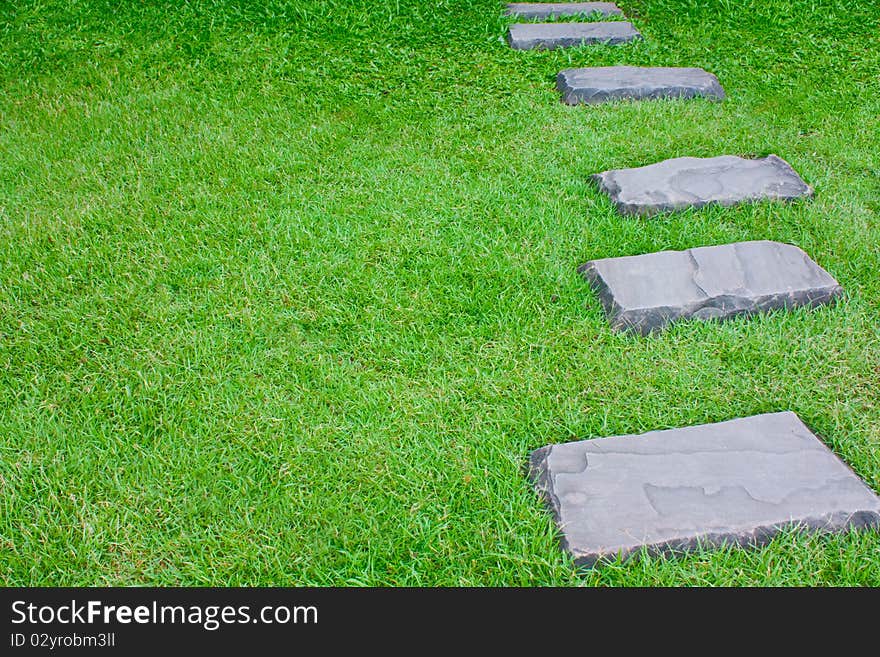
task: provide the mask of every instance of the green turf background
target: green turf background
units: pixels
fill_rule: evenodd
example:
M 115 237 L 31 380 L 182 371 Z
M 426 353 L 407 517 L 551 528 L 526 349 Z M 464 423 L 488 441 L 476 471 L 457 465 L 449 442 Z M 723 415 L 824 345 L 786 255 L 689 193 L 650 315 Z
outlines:
M 0 583 L 11 585 L 183 584 L 188 585 L 511 585 L 880 584 L 880 532 L 818 537 L 786 532 L 760 551 L 722 550 L 617 563 L 579 574 L 559 549 L 551 520 L 522 475 L 528 452 L 547 443 L 696 424 L 775 410 L 795 410 L 873 489 L 880 489 L 880 93 L 880 4 L 837 0 L 621 0 L 620 5 L 646 38 L 643 44 L 546 52 L 512 52 L 502 41 L 507 20 L 496 0 L 374 0 L 127 2 L 0 1 Z M 686 322 L 648 340 L 613 335 L 576 266 L 588 259 L 746 240 L 771 239 L 798 244 L 840 281 L 848 295 L 839 305 L 717 324 Z M 813 202 L 688 212 L 646 221 L 620 217 L 588 183 L 589 173 L 685 155 L 772 154 L 787 159 L 817 191 Z M 553 77 L 562 67 L 619 64 L 701 66 L 718 75 L 729 96 L 727 102 L 656 102 L 572 108 L 559 104 Z

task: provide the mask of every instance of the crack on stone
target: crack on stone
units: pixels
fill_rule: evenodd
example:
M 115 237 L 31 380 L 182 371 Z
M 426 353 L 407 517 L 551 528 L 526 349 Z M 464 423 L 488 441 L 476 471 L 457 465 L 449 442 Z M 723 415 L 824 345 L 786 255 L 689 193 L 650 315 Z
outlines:
M 814 486 L 800 486 L 789 491 L 777 501 L 760 498 L 753 494 L 745 484 L 731 484 L 718 487 L 717 492 L 709 492 L 707 486 L 662 486 L 646 482 L 642 486 L 646 499 L 653 510 L 660 516 L 670 516 L 680 511 L 680 506 L 673 501 L 673 497 L 685 497 L 694 492 L 707 502 L 707 506 L 712 506 L 727 496 L 735 496 L 737 492 L 743 493 L 750 500 L 763 509 L 773 509 L 781 507 L 803 495 L 831 490 L 838 488 L 862 490 L 863 484 L 845 475 L 829 478 Z M 750 526 L 746 524 L 741 527 L 729 526 L 729 530 L 738 530 Z M 672 507 L 665 507 L 666 502 L 670 503 Z
M 706 486 L 661 486 L 645 482 L 642 487 L 645 497 L 653 510 L 660 516 L 670 516 L 680 511 L 680 506 L 673 502 L 671 508 L 664 505 L 674 497 L 681 498 L 693 493 L 707 501 L 709 506 L 715 505 L 716 501 L 740 492 L 759 506 L 772 508 L 780 506 L 782 502 L 772 502 L 760 499 L 754 496 L 744 484 L 732 484 L 724 486 L 719 486 L 717 492 L 709 493 Z
M 741 243 L 734 243 L 733 248 L 734 259 L 737 265 L 738 272 L 740 273 L 743 284 L 742 290 L 747 292 L 754 287 L 754 281 L 749 269 L 743 257 Z M 774 244 L 774 251 L 777 256 L 780 252 L 778 246 Z M 807 263 L 807 268 L 812 267 L 812 263 Z
M 701 272 L 700 266 L 693 253 L 693 249 L 687 249 L 686 253 L 692 268 L 691 280 L 696 288 L 704 297 L 709 298 L 711 295 L 697 282 L 697 278 Z
M 583 460 L 582 464 L 574 470 L 570 470 L 557 468 L 552 474 L 555 486 L 555 478 L 560 475 L 579 475 L 585 473 L 589 465 L 588 453 L 584 446 L 578 455 Z M 548 460 L 550 456 L 548 453 Z

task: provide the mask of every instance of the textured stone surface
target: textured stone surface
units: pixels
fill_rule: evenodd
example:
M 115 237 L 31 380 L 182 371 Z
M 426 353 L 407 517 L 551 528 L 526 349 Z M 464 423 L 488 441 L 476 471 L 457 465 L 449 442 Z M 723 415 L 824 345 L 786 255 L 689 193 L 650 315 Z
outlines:
M 592 15 L 597 14 L 605 16 L 622 15 L 622 11 L 612 2 L 563 2 L 561 3 L 509 3 L 506 8 L 505 15 L 519 18 L 536 19 L 581 15 Z
M 604 556 L 629 555 L 643 546 L 652 551 L 688 549 L 700 545 L 738 544 L 743 546 L 765 542 L 782 527 L 795 525 L 812 530 L 835 531 L 851 527 L 880 526 L 880 499 L 840 460 L 791 411 L 756 416 L 707 425 L 546 446 L 531 453 L 529 477 L 550 506 L 563 535 L 563 545 L 580 564 L 589 565 Z
M 636 100 L 666 98 L 685 98 L 704 97 L 721 100 L 725 97 L 724 91 L 715 76 L 699 68 L 640 67 L 627 66 L 602 67 L 565 69 L 557 75 L 557 86 L 565 103 L 572 105 L 582 103 L 599 103 L 614 100 Z
M 836 280 L 797 247 L 772 241 L 752 241 L 695 248 L 684 251 L 669 251 L 589 261 L 578 269 L 598 294 L 613 328 L 647 334 L 681 318 L 720 319 L 783 308 L 820 305 L 831 301 L 843 293 Z
M 507 37 L 509 45 L 516 50 L 541 49 L 552 49 L 590 44 L 621 44 L 641 38 L 641 34 L 628 22 L 615 21 L 610 22 L 576 23 L 519 23 L 510 25 Z
M 601 191 L 607 194 L 623 214 L 646 215 L 689 208 L 697 208 L 710 204 L 729 206 L 744 202 L 764 200 L 791 200 L 812 196 L 813 191 L 785 161 L 775 155 L 759 159 L 746 159 L 735 156 L 721 156 L 710 158 L 681 157 L 638 168 L 613 170 L 593 175 L 592 179 L 597 183 Z

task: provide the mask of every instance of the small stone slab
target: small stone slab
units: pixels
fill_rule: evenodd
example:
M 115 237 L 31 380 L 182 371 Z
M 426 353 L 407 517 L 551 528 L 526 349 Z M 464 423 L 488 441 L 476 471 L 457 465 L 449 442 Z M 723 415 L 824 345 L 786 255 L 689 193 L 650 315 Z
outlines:
M 725 97 L 724 91 L 715 76 L 699 68 L 613 66 L 609 67 L 577 68 L 563 70 L 557 76 L 557 87 L 562 94 L 563 102 L 570 105 L 585 103 L 593 104 L 616 100 L 636 100 L 670 98 L 687 99 L 701 97 L 720 100 Z
M 620 16 L 624 13 L 612 2 L 564 2 L 560 3 L 508 3 L 504 15 L 524 19 L 541 19 L 582 15 Z
M 794 412 L 780 412 L 698 426 L 545 446 L 530 454 L 530 479 L 551 508 L 562 534 L 563 546 L 580 565 L 591 565 L 602 557 L 628 556 L 643 547 L 654 553 L 728 544 L 744 546 L 765 543 L 782 528 L 793 526 L 815 531 L 834 531 L 880 525 L 880 498 L 806 427 Z
M 698 208 L 711 204 L 730 206 L 745 202 L 768 200 L 790 201 L 812 196 L 813 191 L 786 162 L 774 154 L 761 159 L 747 159 L 736 156 L 721 156 L 709 158 L 681 157 L 638 168 L 612 170 L 593 175 L 592 180 L 598 184 L 600 190 L 608 195 L 622 214 L 646 216 L 662 212 L 677 211 L 689 208 Z
M 630 22 L 615 21 L 610 22 L 576 23 L 517 23 L 509 26 L 507 38 L 510 47 L 518 50 L 541 49 L 552 49 L 590 44 L 620 44 L 643 38 Z
M 751 241 L 724 245 L 701 247 L 680 251 L 665 251 L 646 254 L 589 261 L 578 269 L 600 297 L 612 328 L 619 331 L 630 331 L 644 335 L 663 328 L 675 320 L 689 318 L 719 320 L 778 309 L 827 304 L 844 293 L 837 281 L 796 246 L 770 241 Z

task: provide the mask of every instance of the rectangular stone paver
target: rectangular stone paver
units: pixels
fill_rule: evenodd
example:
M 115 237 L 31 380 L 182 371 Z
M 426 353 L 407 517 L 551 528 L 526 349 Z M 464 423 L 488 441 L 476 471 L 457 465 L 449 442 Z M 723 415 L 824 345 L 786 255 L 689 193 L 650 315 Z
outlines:
M 726 96 L 715 75 L 698 68 L 612 66 L 610 67 L 578 68 L 562 70 L 557 77 L 557 86 L 565 103 L 571 105 L 583 103 L 599 103 L 616 100 L 637 100 L 667 98 L 688 98 L 703 97 L 720 100 Z
M 830 531 L 880 525 L 880 499 L 791 412 L 758 415 L 714 424 L 545 446 L 530 454 L 530 478 L 551 508 L 563 536 L 563 545 L 580 565 L 591 565 L 601 557 L 627 556 L 644 547 L 653 552 L 725 544 L 747 545 L 765 543 L 783 527 L 795 525 L 809 530 Z
M 774 154 L 757 160 L 728 155 L 709 158 L 681 157 L 638 168 L 611 170 L 591 176 L 601 191 L 608 195 L 622 214 L 647 216 L 658 213 L 701 207 L 709 204 L 732 205 L 763 200 L 781 200 L 788 201 L 812 196 L 813 191 L 787 163 Z
M 612 328 L 644 335 L 663 328 L 677 319 L 722 319 L 778 309 L 826 304 L 843 294 L 843 290 L 836 280 L 796 246 L 771 241 L 751 241 L 724 245 L 700 247 L 682 251 L 669 251 L 589 261 L 578 269 L 600 297 Z
M 510 25 L 507 37 L 509 45 L 514 49 L 520 50 L 539 49 L 552 49 L 592 44 L 620 44 L 642 38 L 640 33 L 629 22 L 615 21 L 613 22 L 576 23 L 518 23 Z
M 532 19 L 540 19 L 581 15 L 592 15 L 615 16 L 622 15 L 622 11 L 612 2 L 573 2 L 551 3 L 509 3 L 506 7 L 505 15 L 519 18 Z

